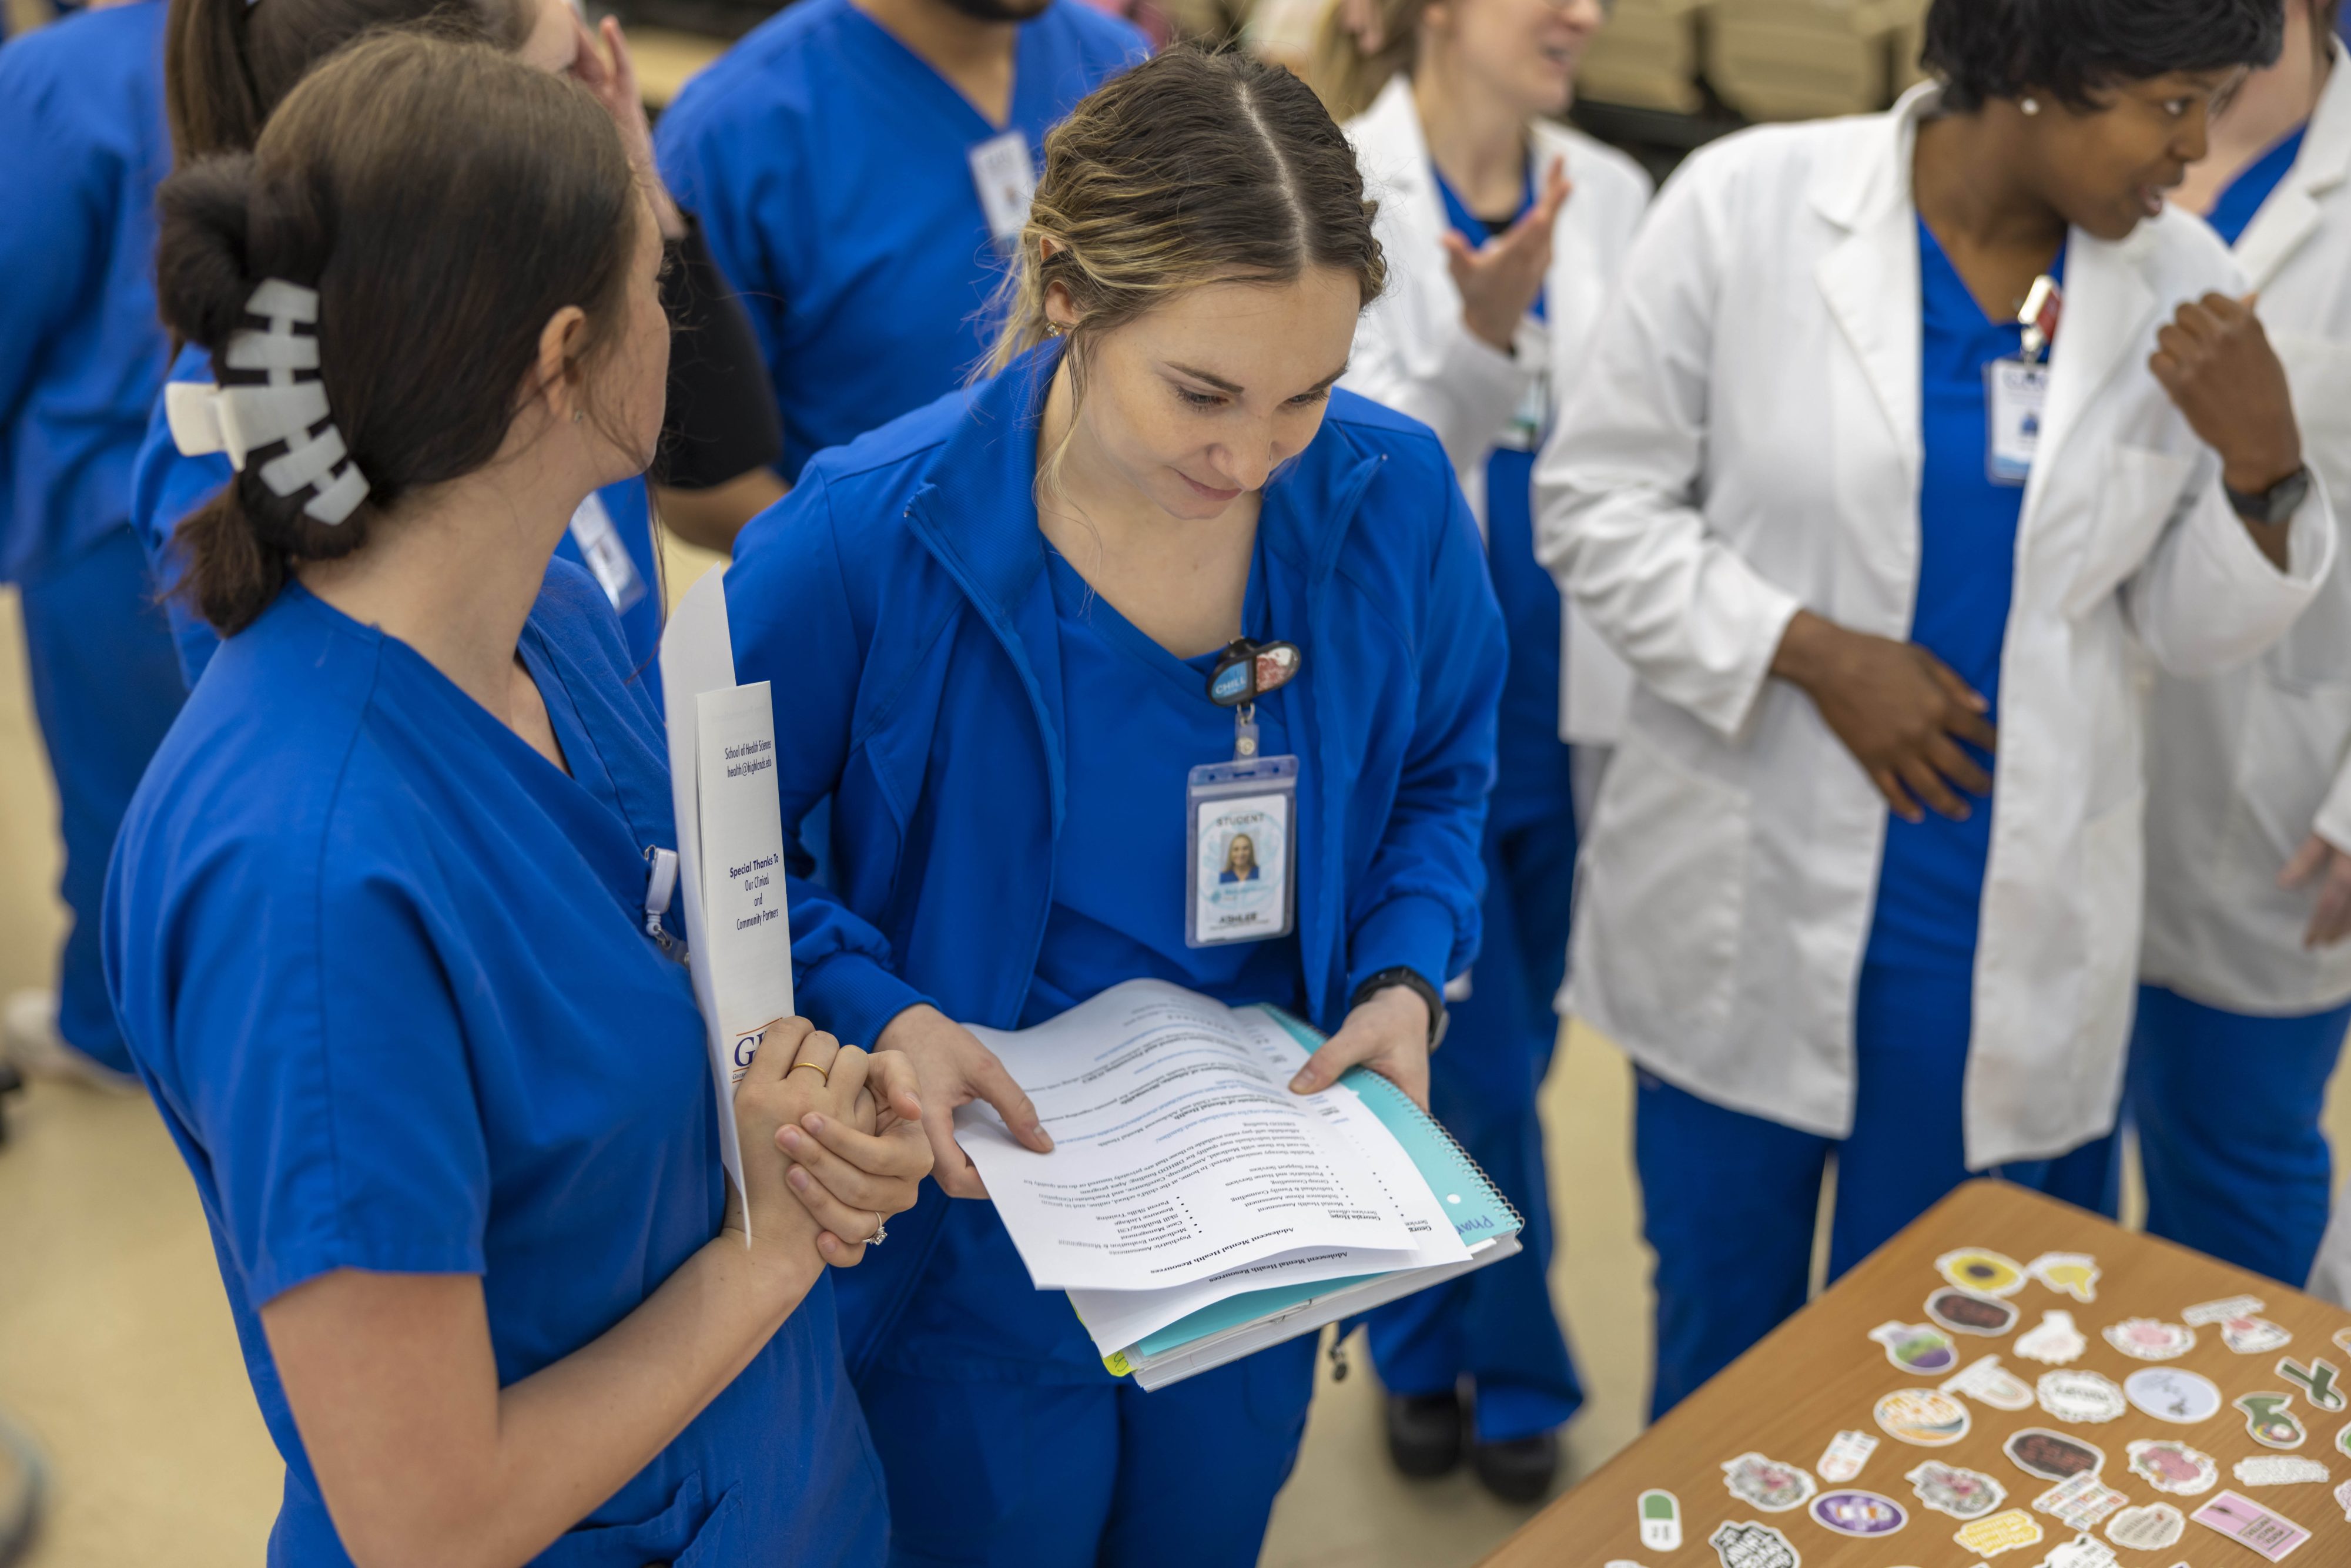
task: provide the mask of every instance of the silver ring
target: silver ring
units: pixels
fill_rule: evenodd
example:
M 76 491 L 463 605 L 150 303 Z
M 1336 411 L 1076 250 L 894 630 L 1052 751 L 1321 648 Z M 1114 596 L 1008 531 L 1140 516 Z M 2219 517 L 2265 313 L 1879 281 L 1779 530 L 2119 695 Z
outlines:
M 887 1233 L 883 1216 L 878 1211 L 873 1211 L 876 1221 L 876 1229 L 863 1245 L 869 1247 L 877 1246 L 886 1240 Z

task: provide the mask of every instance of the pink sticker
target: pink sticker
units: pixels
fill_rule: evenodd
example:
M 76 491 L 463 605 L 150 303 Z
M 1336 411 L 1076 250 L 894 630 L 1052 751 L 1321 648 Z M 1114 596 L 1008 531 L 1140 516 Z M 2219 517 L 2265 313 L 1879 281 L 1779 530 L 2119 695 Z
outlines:
M 2235 1491 L 2224 1490 L 2190 1515 L 2191 1520 L 2255 1552 L 2274 1563 L 2311 1539 L 2311 1532 Z

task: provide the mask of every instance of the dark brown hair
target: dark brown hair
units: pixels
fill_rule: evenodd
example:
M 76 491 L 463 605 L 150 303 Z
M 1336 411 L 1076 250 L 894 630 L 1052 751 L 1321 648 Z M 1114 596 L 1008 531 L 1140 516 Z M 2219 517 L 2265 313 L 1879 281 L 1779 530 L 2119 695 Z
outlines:
M 222 364 L 228 338 L 250 325 L 245 304 L 259 281 L 274 277 L 317 289 L 319 371 L 332 421 L 371 489 L 344 522 L 326 526 L 302 511 L 310 492 L 277 497 L 259 477 L 273 447 L 259 448 L 220 496 L 180 523 L 174 543 L 186 565 L 178 588 L 224 635 L 240 630 L 269 605 L 298 560 L 335 559 L 357 550 L 402 495 L 481 469 L 498 452 L 536 361 L 543 327 L 564 306 L 580 306 L 590 324 L 575 369 L 583 372 L 617 339 L 642 201 L 612 121 L 584 89 L 527 67 L 494 47 L 390 33 L 354 45 L 308 75 L 272 116 L 255 151 L 204 157 L 170 176 L 159 190 L 158 299 L 167 325 L 210 353 L 225 385 L 264 379 Z
M 314 64 L 359 37 L 383 28 L 412 26 L 451 38 L 485 42 L 511 51 L 519 47 L 532 28 L 532 0 L 171 0 L 166 24 L 165 85 L 167 117 L 176 157 L 183 162 L 212 153 L 252 149 L 270 113 Z

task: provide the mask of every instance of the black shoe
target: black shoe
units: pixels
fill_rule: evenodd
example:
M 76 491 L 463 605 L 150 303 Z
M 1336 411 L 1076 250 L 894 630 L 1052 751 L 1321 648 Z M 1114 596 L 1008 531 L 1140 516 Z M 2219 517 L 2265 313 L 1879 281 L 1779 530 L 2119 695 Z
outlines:
M 1386 1433 L 1392 1461 L 1405 1476 L 1421 1479 L 1437 1478 L 1455 1469 L 1461 1457 L 1465 1413 L 1458 1394 L 1449 1392 L 1423 1396 L 1388 1396 L 1386 1402 Z
M 1523 1504 L 1540 1501 L 1548 1495 L 1556 1476 L 1560 1453 L 1556 1432 L 1544 1432 L 1532 1437 L 1497 1442 L 1478 1442 L 1472 1448 L 1472 1463 L 1478 1478 L 1489 1492 L 1505 1502 Z

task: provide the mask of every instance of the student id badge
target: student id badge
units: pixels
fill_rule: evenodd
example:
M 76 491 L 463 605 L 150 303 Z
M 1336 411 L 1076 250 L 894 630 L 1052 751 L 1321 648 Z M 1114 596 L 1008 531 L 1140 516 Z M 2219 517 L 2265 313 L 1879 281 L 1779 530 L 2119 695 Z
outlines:
M 1233 760 L 1192 768 L 1186 793 L 1187 869 L 1186 946 L 1196 948 L 1281 937 L 1294 929 L 1298 758 L 1259 756 L 1255 700 L 1291 680 L 1303 662 L 1299 648 L 1288 643 L 1256 643 L 1244 637 L 1228 645 L 1209 678 L 1210 701 L 1236 712 L 1236 742 Z
M 993 238 L 999 250 L 1008 253 L 1016 249 L 1029 211 L 1037 183 L 1037 172 L 1025 132 L 1017 128 L 970 147 L 968 156 L 974 184 Z
M 1991 483 L 2019 487 L 2029 481 L 2044 419 L 2050 375 L 2047 354 L 2061 323 L 2063 292 L 2053 277 L 2043 275 L 2034 281 L 2016 319 L 2022 329 L 2020 357 L 1995 361 L 1986 367 L 1987 411 L 1987 471 Z
M 574 512 L 568 529 L 586 565 L 606 594 L 616 612 L 624 612 L 644 598 L 648 590 L 599 494 L 591 491 Z

